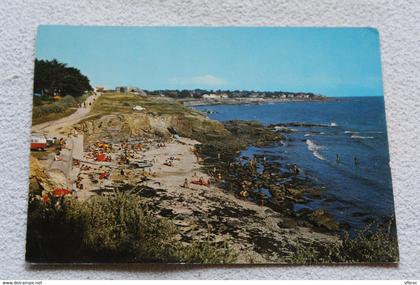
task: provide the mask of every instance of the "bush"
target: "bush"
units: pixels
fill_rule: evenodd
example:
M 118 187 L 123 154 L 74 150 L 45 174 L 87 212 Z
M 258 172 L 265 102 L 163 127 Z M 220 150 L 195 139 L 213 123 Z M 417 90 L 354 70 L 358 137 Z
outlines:
M 55 102 L 45 101 L 42 105 L 37 98 L 37 102 L 34 101 L 34 104 L 32 114 L 33 123 L 40 123 L 46 120 L 51 119 L 57 119 L 64 116 L 71 114 L 71 108 L 75 109 L 78 105 L 79 100 L 76 100 L 73 96 L 68 95 Z
M 296 248 L 292 257 L 292 262 L 297 264 L 318 263 L 330 263 L 334 262 L 349 263 L 359 262 L 366 263 L 381 263 L 398 262 L 399 257 L 397 237 L 395 233 L 395 220 L 391 219 L 386 227 L 381 226 L 377 223 L 368 225 L 358 231 L 354 237 L 351 237 L 348 232 L 344 233 L 340 243 L 331 245 L 321 244 L 308 245 Z
M 60 198 L 56 199 L 52 197 L 49 204 L 44 204 L 43 201 L 33 196 L 29 200 L 26 253 L 26 260 L 33 262 L 68 262 L 75 261 L 77 256 L 83 256 L 83 236 L 85 224 L 83 221 L 85 215 L 81 210 L 79 203 L 73 199 L 66 199 Z
M 121 193 L 116 193 L 108 197 L 100 196 L 94 197 L 90 203 L 85 203 L 86 227 L 86 231 L 84 236 L 85 246 L 91 251 L 91 255 L 105 261 L 145 261 L 154 262 L 171 261 L 171 257 L 175 249 L 174 245 L 177 232 L 175 227 L 169 220 L 156 218 L 152 213 L 148 211 L 146 206 L 142 204 L 138 196 Z
M 376 262 L 381 263 L 394 262 L 398 262 L 399 258 L 399 254 L 397 236 L 395 232 L 395 220 L 391 218 L 386 228 L 380 227 L 379 225 L 373 224 L 368 225 L 357 233 L 356 237 L 352 238 L 347 234 L 344 235 L 342 246 L 340 251 L 343 261 L 350 262 Z
M 223 247 L 220 247 L 211 242 L 209 238 L 204 241 L 198 242 L 194 241 L 191 245 L 185 246 L 180 246 L 177 250 L 176 254 L 179 258 L 179 261 L 185 263 L 192 263 L 215 264 L 225 264 L 232 263 L 236 260 L 236 256 L 228 247 L 226 243 L 224 243 Z
M 77 101 L 73 96 L 69 95 L 66 96 L 62 98 L 58 101 L 53 104 L 56 104 L 67 108 L 70 107 L 76 107 L 78 102 Z
M 26 260 L 33 262 L 183 262 L 206 263 L 224 263 L 231 262 L 235 259 L 229 252 L 227 247 L 219 247 L 209 241 L 192 243 L 192 245 L 183 245 L 176 239 L 178 232 L 175 226 L 170 220 L 163 218 L 158 218 L 150 212 L 138 196 L 132 194 L 114 193 L 108 196 L 97 196 L 86 202 L 80 202 L 72 197 L 56 198 L 49 196 L 50 202 L 46 204 L 31 194 L 29 205 Z

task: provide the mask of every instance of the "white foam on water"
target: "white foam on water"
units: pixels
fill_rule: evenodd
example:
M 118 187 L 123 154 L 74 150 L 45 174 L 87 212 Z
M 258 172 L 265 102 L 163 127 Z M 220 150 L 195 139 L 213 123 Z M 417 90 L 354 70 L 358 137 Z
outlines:
M 344 131 L 345 134 L 357 134 L 360 132 L 352 131 Z
M 308 139 L 307 138 L 306 142 L 308 149 L 308 150 L 312 152 L 315 157 L 321 160 L 325 160 L 325 159 L 319 152 L 319 150 L 322 148 L 316 144 L 312 141 Z
M 366 131 L 366 133 L 373 134 L 382 134 L 386 132 L 381 131 Z
M 334 122 L 332 122 L 331 121 L 330 126 L 334 127 L 338 125 Z
M 352 135 L 351 138 L 356 139 L 374 139 L 374 137 L 372 136 L 366 136 Z
M 305 137 L 312 136 L 312 135 L 308 133 L 303 136 Z

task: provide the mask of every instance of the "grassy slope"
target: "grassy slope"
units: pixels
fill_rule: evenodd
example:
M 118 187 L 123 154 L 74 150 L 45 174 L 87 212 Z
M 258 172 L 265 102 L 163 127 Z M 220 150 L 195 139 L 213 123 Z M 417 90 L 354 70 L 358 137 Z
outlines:
M 138 115 L 143 114 L 155 118 L 165 118 L 169 127 L 175 128 L 181 136 L 192 138 L 201 142 L 205 142 L 211 139 L 225 137 L 230 134 L 221 123 L 209 119 L 201 113 L 185 106 L 173 99 L 165 97 L 149 96 L 142 96 L 126 93 L 104 93 L 94 104 L 91 111 L 85 119 L 79 123 L 99 119 L 104 115 L 117 114 L 124 114 L 128 115 L 133 114 Z M 132 110 L 138 105 L 146 109 L 140 112 Z
M 172 99 L 159 97 L 149 97 L 125 93 L 104 93 L 95 103 L 92 108 L 90 115 L 118 113 L 129 113 L 133 112 L 133 106 L 139 105 L 144 108 L 146 113 L 152 113 L 157 115 L 168 114 L 182 114 L 199 115 L 200 113 L 186 107 Z
M 54 121 L 68 116 L 76 112 L 77 108 L 69 108 L 62 112 L 57 112 L 51 113 L 41 117 L 35 118 L 32 119 L 32 125 L 35 125 L 51 121 Z
M 35 104 L 35 98 L 34 101 L 32 119 L 32 125 L 34 125 L 46 122 L 60 119 L 70 115 L 76 112 L 78 103 L 84 102 L 89 95 L 84 95 L 77 98 L 70 97 L 72 96 L 67 96 L 63 98 L 58 101 L 44 101 L 38 99 L 37 104 Z

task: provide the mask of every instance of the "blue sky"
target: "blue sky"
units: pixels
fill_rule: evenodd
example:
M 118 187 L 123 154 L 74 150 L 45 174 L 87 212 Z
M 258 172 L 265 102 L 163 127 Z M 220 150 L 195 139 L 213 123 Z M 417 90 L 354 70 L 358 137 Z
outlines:
M 383 96 L 379 47 L 379 34 L 375 29 L 365 28 L 275 28 L 271 27 L 255 28 L 145 27 L 54 26 L 39 26 L 36 44 L 36 57 L 40 59 L 55 59 L 80 69 L 90 79 L 93 86 L 101 85 L 110 88 L 127 85 L 139 87 L 143 89 L 193 89 L 193 88 L 242 90 L 312 92 L 329 96 Z

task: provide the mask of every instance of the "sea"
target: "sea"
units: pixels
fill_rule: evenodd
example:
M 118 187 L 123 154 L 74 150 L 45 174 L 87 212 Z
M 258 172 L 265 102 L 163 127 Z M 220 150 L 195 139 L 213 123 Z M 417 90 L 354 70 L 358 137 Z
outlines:
M 306 126 L 290 127 L 294 132 L 288 134 L 284 143 L 261 148 L 251 147 L 240 154 L 251 157 L 255 154 L 271 156 L 278 159 L 280 163 L 296 164 L 305 175 L 325 188 L 320 197 L 310 199 L 308 203 L 294 204 L 294 210 L 298 211 L 304 208 L 312 210 L 321 208 L 333 216 L 336 220 L 352 229 L 359 229 L 374 221 L 383 221 L 394 215 L 394 205 L 390 167 L 386 124 L 383 97 L 348 97 L 346 98 L 332 98 L 326 101 L 317 101 L 238 105 L 218 105 L 196 106 L 195 109 L 205 112 L 210 119 L 221 121 L 234 120 L 254 120 L 266 125 L 298 122 L 319 125 L 310 127 Z

